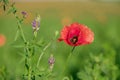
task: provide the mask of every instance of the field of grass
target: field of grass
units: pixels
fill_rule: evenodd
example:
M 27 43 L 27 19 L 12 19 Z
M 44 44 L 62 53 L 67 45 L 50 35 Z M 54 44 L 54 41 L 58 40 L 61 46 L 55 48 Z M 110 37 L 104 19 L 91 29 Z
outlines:
M 22 26 L 24 32 L 26 37 L 26 39 L 30 41 L 33 36 L 33 32 L 31 23 L 35 16 L 39 13 L 41 17 L 40 28 L 38 32 L 38 36 L 37 40 L 43 40 L 45 44 L 49 43 L 54 36 L 54 34 L 57 29 L 60 33 L 60 31 L 64 25 L 68 25 L 74 22 L 78 22 L 86 25 L 93 30 L 95 37 L 94 41 L 92 44 L 84 46 L 80 46 L 76 47 L 71 58 L 69 62 L 70 63 L 66 71 L 67 74 L 72 77 L 70 80 L 86 80 L 88 79 L 83 79 L 79 77 L 79 73 L 84 70 L 85 67 L 88 66 L 87 61 L 91 64 L 89 61 L 91 60 L 90 55 L 98 56 L 97 57 L 97 59 L 103 61 L 104 64 L 105 62 L 105 69 L 108 70 L 109 75 L 107 76 L 112 76 L 112 78 L 107 79 L 98 79 L 101 80 L 120 80 L 120 27 L 120 3 L 98 3 L 94 2 L 70 3 L 65 2 L 65 3 L 60 2 L 60 3 L 56 2 L 34 3 L 30 3 L 24 2 L 26 3 L 16 3 L 16 7 L 19 9 L 17 13 L 19 16 L 21 11 L 26 11 L 28 12 L 28 16 L 24 22 Z M 1 34 L 5 35 L 6 39 L 6 43 L 5 45 L 0 47 L 0 80 L 2 79 L 2 71 L 6 71 L 5 77 L 6 75 L 7 79 L 8 80 L 21 80 L 21 76 L 25 73 L 24 61 L 23 48 L 15 47 L 14 46 L 23 44 L 22 40 L 19 38 L 14 43 L 14 38 L 16 33 L 17 27 L 17 25 L 16 20 L 12 14 L 6 15 L 6 13 L 1 8 L 0 11 L 0 34 Z M 58 42 L 57 39 L 56 39 L 49 48 L 45 51 L 45 55 L 43 57 L 41 61 L 40 68 L 41 70 L 45 70 L 49 66 L 48 61 L 50 54 L 54 54 L 55 60 L 55 64 L 53 70 L 55 76 L 59 76 L 62 72 L 61 72 L 63 69 L 66 62 L 66 58 L 71 50 L 72 48 L 71 46 L 67 45 L 63 42 Z M 33 64 L 37 64 L 36 63 L 41 52 L 41 49 L 38 48 L 35 56 L 33 60 Z M 116 77 L 117 75 L 117 79 L 113 79 L 114 74 Z M 102 60 L 100 57 L 101 53 L 103 55 Z M 112 68 L 113 66 L 117 67 L 117 69 Z M 52 80 L 58 80 L 56 79 L 49 79 Z M 40 80 L 39 78 L 36 80 Z M 89 79 L 87 80 L 91 80 L 93 79 Z M 56 37 L 59 38 L 59 36 Z

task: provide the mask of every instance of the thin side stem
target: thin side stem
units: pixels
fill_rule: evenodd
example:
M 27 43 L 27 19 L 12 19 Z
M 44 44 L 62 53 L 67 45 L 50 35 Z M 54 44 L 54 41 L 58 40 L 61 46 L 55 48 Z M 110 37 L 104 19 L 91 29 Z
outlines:
M 22 37 L 24 41 L 25 43 L 26 41 L 25 36 L 22 29 L 21 24 L 19 17 L 15 14 L 14 15 L 17 20 L 18 28 L 20 31 Z
M 21 33 L 22 39 L 23 37 L 24 42 L 26 42 L 26 41 L 22 28 L 21 29 L 21 25 L 18 20 L 18 27 Z
M 41 53 L 37 62 L 37 69 L 39 66 L 39 64 L 41 60 L 43 55 L 44 55 L 45 50 L 51 45 L 51 42 L 46 45 Z
M 75 46 L 74 46 L 69 54 L 68 58 L 67 59 L 66 63 L 68 63 L 74 50 L 75 48 Z

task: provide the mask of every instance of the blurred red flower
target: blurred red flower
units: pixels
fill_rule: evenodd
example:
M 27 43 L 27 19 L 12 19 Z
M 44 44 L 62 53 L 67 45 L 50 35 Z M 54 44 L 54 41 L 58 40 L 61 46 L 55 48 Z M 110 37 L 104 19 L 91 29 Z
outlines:
M 62 29 L 61 33 L 61 37 L 57 40 L 61 41 L 65 41 L 64 42 L 71 46 L 77 46 L 89 44 L 93 42 L 94 38 L 94 33 L 86 26 L 82 24 L 76 23 L 74 23 L 68 26 L 66 26 Z
M 0 34 L 0 47 L 4 45 L 6 41 L 6 39 L 4 35 L 2 34 Z

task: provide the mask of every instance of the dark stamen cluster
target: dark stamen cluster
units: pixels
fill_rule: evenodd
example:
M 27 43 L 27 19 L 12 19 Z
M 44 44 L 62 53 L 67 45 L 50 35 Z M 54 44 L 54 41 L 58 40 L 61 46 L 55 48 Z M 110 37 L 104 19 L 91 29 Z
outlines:
M 75 36 L 69 41 L 72 42 L 74 44 L 76 44 L 77 40 L 78 42 L 78 38 L 79 37 Z

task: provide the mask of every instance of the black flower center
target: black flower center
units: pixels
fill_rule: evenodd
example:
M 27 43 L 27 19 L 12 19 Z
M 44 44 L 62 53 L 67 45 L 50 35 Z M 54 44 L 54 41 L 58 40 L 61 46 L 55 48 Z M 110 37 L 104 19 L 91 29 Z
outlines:
M 76 44 L 77 40 L 78 42 L 78 38 L 79 37 L 75 36 L 69 41 L 72 42 L 74 44 Z

